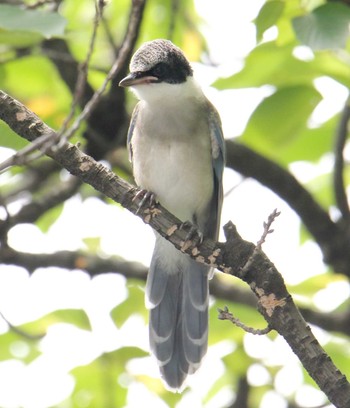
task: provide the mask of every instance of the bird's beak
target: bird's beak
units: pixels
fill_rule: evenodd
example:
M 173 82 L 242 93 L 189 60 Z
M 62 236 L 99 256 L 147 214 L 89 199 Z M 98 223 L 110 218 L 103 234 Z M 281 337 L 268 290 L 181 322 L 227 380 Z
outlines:
M 143 77 L 142 73 L 136 72 L 132 72 L 127 76 L 120 81 L 119 86 L 123 87 L 136 86 L 134 85 L 148 84 L 152 83 L 159 82 L 159 78 L 149 75 L 144 75 Z

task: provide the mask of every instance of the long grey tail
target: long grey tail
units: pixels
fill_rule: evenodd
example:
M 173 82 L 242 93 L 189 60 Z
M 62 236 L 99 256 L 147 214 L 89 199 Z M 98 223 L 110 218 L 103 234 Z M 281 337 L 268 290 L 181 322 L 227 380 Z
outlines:
M 188 374 L 194 373 L 198 368 L 207 349 L 208 333 L 208 305 L 209 301 L 208 284 L 208 276 L 209 268 L 192 260 L 188 255 L 183 254 L 162 238 L 158 236 L 150 268 L 147 283 L 146 293 L 150 309 L 149 333 L 151 350 L 157 359 L 163 379 L 171 389 L 179 390 L 183 384 Z

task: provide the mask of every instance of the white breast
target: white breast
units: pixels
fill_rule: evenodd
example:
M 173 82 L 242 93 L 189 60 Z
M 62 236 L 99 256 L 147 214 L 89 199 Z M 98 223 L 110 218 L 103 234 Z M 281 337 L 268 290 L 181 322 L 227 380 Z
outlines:
M 196 101 L 187 99 L 182 103 L 178 104 L 174 99 L 168 99 L 157 105 L 142 103 L 139 111 L 137 125 L 132 139 L 133 165 L 135 180 L 139 186 L 155 193 L 159 202 L 183 221 L 191 220 L 194 213 L 200 214 L 205 208 L 210 200 L 213 190 L 213 173 L 211 161 L 211 151 L 209 130 L 206 116 L 199 114 L 201 105 Z

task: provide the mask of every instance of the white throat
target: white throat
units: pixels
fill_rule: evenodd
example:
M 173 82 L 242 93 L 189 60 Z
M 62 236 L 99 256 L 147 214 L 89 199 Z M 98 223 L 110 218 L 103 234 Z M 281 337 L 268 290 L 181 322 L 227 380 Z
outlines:
M 138 99 L 152 105 L 162 103 L 174 103 L 191 98 L 199 98 L 203 97 L 202 91 L 193 77 L 188 77 L 185 82 L 176 84 L 170 84 L 165 82 L 157 83 L 142 84 L 130 87 Z

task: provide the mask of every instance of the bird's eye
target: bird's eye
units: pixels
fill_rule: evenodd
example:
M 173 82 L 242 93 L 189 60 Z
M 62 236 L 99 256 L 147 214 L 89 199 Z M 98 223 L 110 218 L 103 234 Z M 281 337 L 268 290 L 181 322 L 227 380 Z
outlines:
M 163 63 L 158 63 L 152 70 L 152 74 L 158 78 L 162 79 L 163 78 L 165 77 L 168 71 L 168 67 L 167 64 Z

